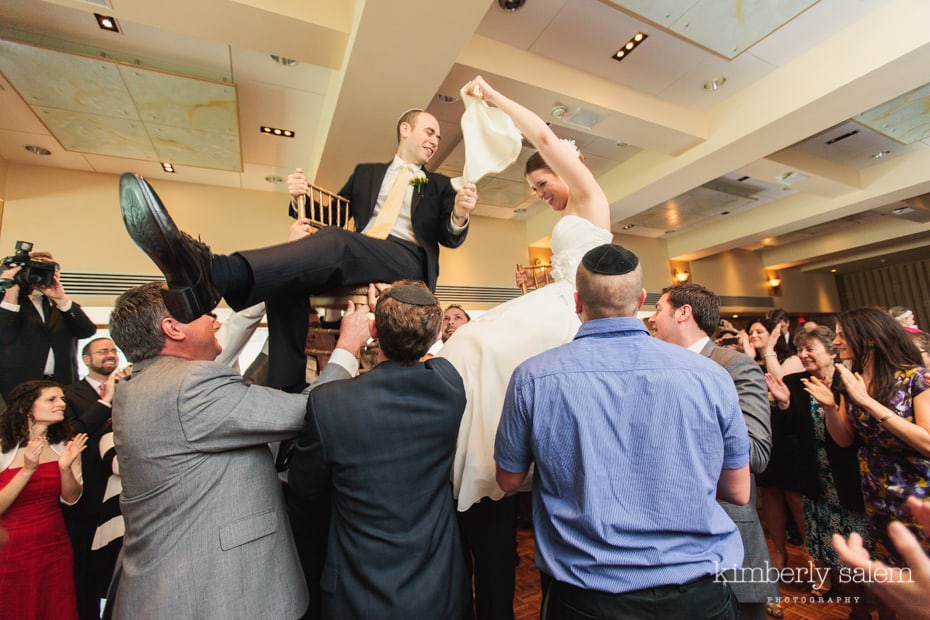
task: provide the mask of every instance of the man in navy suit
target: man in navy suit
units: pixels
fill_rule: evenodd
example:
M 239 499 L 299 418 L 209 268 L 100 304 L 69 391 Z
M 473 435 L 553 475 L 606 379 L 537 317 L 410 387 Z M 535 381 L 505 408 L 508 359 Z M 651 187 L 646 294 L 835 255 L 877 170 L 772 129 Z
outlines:
M 73 551 L 78 612 L 80 620 L 100 618 L 100 598 L 105 598 L 105 592 L 98 589 L 99 582 L 109 583 L 109 575 L 96 575 L 91 549 L 108 477 L 98 449 L 102 430 L 111 416 L 111 404 L 120 378 L 128 375 L 128 370 L 118 371 L 119 358 L 116 346 L 110 338 L 100 337 L 87 342 L 82 351 L 82 359 L 89 372 L 81 381 L 64 386 L 69 415 L 73 418 L 77 431 L 89 434 L 87 447 L 81 455 L 84 488 L 81 498 L 76 504 L 62 508 Z
M 377 304 L 371 335 L 380 341 L 379 363 L 370 371 L 352 379 L 333 382 L 311 391 L 304 428 L 290 457 L 289 486 L 301 498 L 314 499 L 329 491 L 331 508 L 327 554 L 320 584 L 322 592 L 322 618 L 464 618 L 469 601 L 467 572 L 455 516 L 455 507 L 449 475 L 465 401 L 464 385 L 456 369 L 442 357 L 419 361 L 439 335 L 443 313 L 437 299 L 419 282 L 400 281 L 383 293 Z
M 141 177 L 127 173 L 121 177 L 121 205 L 125 224 L 132 238 L 156 263 L 167 278 L 165 301 L 172 314 L 188 322 L 212 309 L 222 296 L 236 310 L 266 300 L 270 330 L 269 386 L 300 388 L 304 383 L 305 357 L 303 351 L 309 315 L 308 295 L 371 282 L 389 282 L 406 278 L 422 280 L 434 290 L 439 272 L 439 245 L 455 248 L 465 241 L 471 212 L 478 201 L 475 184 L 465 184 L 459 193 L 454 190 L 448 177 L 422 169 L 437 151 L 440 138 L 440 125 L 434 116 L 421 110 L 410 110 L 400 117 L 397 127 L 398 148 L 393 161 L 384 164 L 359 164 L 339 193 L 349 201 L 357 233 L 330 226 L 302 239 L 262 249 L 243 251 L 228 256 L 212 255 L 207 247 L 177 230 L 155 193 Z M 376 224 L 397 178 L 407 174 L 409 182 L 400 182 L 403 193 L 399 214 L 385 237 L 376 234 Z M 308 188 L 301 172 L 288 176 L 292 197 L 303 194 Z

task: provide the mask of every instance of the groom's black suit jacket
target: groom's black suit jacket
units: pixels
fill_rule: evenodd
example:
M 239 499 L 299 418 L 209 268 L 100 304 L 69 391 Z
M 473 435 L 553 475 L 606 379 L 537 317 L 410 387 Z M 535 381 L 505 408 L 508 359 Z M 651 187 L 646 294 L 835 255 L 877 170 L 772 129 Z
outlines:
M 420 190 L 414 190 L 411 207 L 414 233 L 427 258 L 426 272 L 415 277 L 423 280 L 431 290 L 435 289 L 439 268 L 438 261 L 440 245 L 454 249 L 464 242 L 468 229 L 459 234 L 453 233 L 450 222 L 455 196 L 449 177 L 438 173 L 433 173 L 424 169 L 423 172 L 428 181 Z M 382 183 L 391 163 L 367 163 L 358 165 L 338 194 L 349 200 L 350 215 L 355 220 L 357 232 L 363 230 L 371 219 Z M 290 214 L 296 218 L 296 212 L 291 205 Z
M 304 380 L 306 360 L 304 352 L 309 316 L 308 295 L 329 292 L 341 286 L 356 286 L 374 282 L 388 282 L 405 278 L 424 281 L 431 290 L 435 289 L 439 271 L 439 245 L 454 248 L 462 244 L 467 236 L 468 228 L 457 234 L 452 230 L 451 216 L 456 195 L 447 176 L 423 170 L 428 182 L 414 190 L 411 205 L 411 222 L 418 245 L 392 237 L 385 241 L 370 238 L 358 233 L 329 228 L 299 240 L 262 250 L 241 252 L 252 270 L 254 284 L 249 298 L 236 304 L 227 296 L 227 302 L 237 309 L 265 300 L 269 321 L 269 385 L 273 387 L 298 387 Z M 357 231 L 362 231 L 372 217 L 382 183 L 391 163 L 358 164 L 339 194 L 350 201 L 349 208 Z M 282 292 L 271 290 L 283 281 L 300 283 Z

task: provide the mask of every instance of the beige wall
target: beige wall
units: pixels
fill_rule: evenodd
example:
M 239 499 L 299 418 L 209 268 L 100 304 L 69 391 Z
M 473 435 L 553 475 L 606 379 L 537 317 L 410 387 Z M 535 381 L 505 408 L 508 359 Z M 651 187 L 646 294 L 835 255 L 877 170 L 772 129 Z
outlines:
M 775 298 L 775 304 L 793 314 L 838 313 L 842 310 L 836 277 L 831 274 L 822 274 L 806 273 L 797 268 L 778 272 L 783 281 L 781 288 L 781 296 Z
M 6 182 L 8 171 L 9 165 L 7 161 L 0 156 L 0 202 L 4 199 L 6 195 Z
M 2 232 L 4 207 L 6 192 L 6 183 L 8 168 L 8 162 L 0 156 L 0 232 Z M 0 253 L 0 256 L 7 256 L 5 254 Z M 1 248 L 0 252 L 2 252 Z
M 760 257 L 754 252 L 737 250 L 723 253 L 719 255 L 696 261 L 691 261 L 691 280 L 714 291 L 719 295 L 768 297 L 768 292 L 764 280 L 764 269 Z
M 35 248 L 51 251 L 65 271 L 157 274 L 155 267 L 135 246 L 126 233 L 120 214 L 118 176 L 29 166 L 10 166 L 7 182 L 3 227 L 0 233 L 0 249 L 11 248 L 16 240 L 33 241 Z M 195 236 L 199 234 L 217 252 L 226 252 L 247 247 L 264 245 L 286 239 L 289 220 L 286 216 L 286 195 L 194 185 L 158 180 L 151 182 L 180 228 Z
M 650 293 L 658 293 L 671 282 L 666 245 L 664 240 L 628 235 L 614 234 L 614 242 L 632 251 L 638 256 L 643 267 L 643 287 Z
M 704 285 L 722 296 L 769 297 L 769 290 L 766 284 L 766 272 L 759 253 L 744 250 L 734 250 L 690 263 L 693 282 Z M 831 313 L 839 311 L 839 299 L 834 276 L 827 274 L 814 274 L 802 272 L 798 269 L 779 271 L 782 281 L 780 295 L 772 298 L 775 307 L 780 307 L 793 314 L 802 313 Z M 758 311 L 758 308 L 732 306 L 728 309 L 735 312 Z
M 521 222 L 490 218 L 474 217 L 470 225 L 470 230 L 465 242 L 457 249 L 440 248 L 440 273 L 438 284 L 443 285 L 502 287 L 513 287 L 516 263 L 525 264 L 529 258 L 528 249 L 525 240 L 525 225 Z

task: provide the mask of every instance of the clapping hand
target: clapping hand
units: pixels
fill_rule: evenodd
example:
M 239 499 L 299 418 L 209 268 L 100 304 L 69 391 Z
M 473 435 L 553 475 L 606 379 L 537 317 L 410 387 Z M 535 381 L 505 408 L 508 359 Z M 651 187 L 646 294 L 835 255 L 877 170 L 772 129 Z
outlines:
M 765 378 L 769 391 L 778 403 L 786 405 L 790 402 L 790 393 L 789 389 L 782 380 L 769 373 L 765 373 Z
M 43 449 L 46 444 L 46 440 L 43 438 L 34 438 L 28 442 L 23 454 L 24 458 L 24 464 L 23 469 L 30 472 L 34 472 L 37 468 Z
M 117 387 L 121 379 L 122 379 L 132 374 L 132 365 L 129 365 L 122 369 L 116 369 L 108 376 L 103 393 L 100 399 L 101 400 L 108 403 L 112 402 Z
M 739 341 L 741 349 L 748 355 L 754 358 L 756 354 L 755 348 L 753 346 L 750 342 L 749 335 L 745 330 L 741 330 L 738 334 Z
M 831 388 L 825 384 L 822 380 L 812 376 L 809 378 L 801 378 L 805 391 L 815 398 L 822 407 L 835 406 L 835 400 Z M 841 367 L 838 364 L 837 368 Z
M 86 433 L 78 433 L 68 442 L 58 461 L 59 469 L 69 469 L 86 447 L 88 436 Z
M 841 364 L 837 364 L 835 371 L 839 373 L 844 385 L 847 396 L 851 401 L 860 406 L 865 406 L 871 398 L 869 394 L 864 380 L 859 373 L 854 373 Z

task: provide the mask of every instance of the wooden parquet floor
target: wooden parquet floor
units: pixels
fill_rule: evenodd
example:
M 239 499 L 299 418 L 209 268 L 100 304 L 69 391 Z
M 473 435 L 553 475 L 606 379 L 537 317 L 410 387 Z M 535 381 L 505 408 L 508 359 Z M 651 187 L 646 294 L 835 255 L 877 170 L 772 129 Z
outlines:
M 534 562 L 534 542 L 532 529 L 518 528 L 518 551 L 520 562 L 516 574 L 516 589 L 514 603 L 515 620 L 538 620 L 541 600 L 539 577 Z M 788 598 L 783 607 L 785 620 L 826 620 L 847 618 L 851 610 L 850 606 L 841 602 L 828 602 L 810 601 L 809 591 L 799 584 L 783 584 L 781 588 L 783 596 Z M 802 546 L 788 545 L 788 566 L 803 567 L 807 566 L 810 559 Z M 835 594 L 835 598 L 841 598 L 840 594 Z M 877 618 L 877 613 L 873 612 L 873 618 Z

